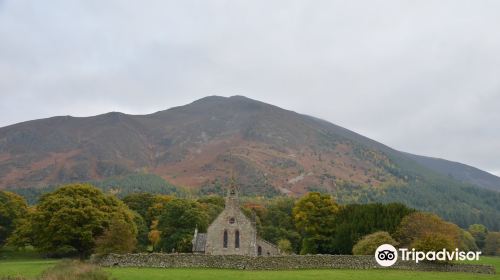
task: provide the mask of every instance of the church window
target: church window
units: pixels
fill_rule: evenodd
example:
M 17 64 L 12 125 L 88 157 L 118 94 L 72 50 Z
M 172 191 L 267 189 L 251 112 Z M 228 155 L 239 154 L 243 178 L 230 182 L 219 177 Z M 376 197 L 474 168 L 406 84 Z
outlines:
M 223 239 L 223 248 L 227 248 L 228 246 L 228 234 L 227 230 L 224 230 Z
M 232 224 L 234 224 L 235 223 L 235 219 L 236 218 L 232 217 L 229 219 L 229 223 Z
M 240 234 L 238 230 L 235 233 L 235 248 L 239 248 L 240 246 Z
M 262 255 L 262 247 L 260 246 L 258 246 L 257 255 L 260 256 Z

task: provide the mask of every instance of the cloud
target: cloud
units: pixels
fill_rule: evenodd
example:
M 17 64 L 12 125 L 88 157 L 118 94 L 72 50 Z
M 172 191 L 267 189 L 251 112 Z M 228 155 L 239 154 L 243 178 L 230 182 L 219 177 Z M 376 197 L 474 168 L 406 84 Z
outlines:
M 500 31 L 500 1 L 395 1 L 96 1 L 44 1 L 0 0 L 0 127 L 25 120 L 58 115 L 86 116 L 112 111 L 132 113 L 148 113 L 187 103 L 207 95 L 244 95 L 303 113 L 320 117 L 365 135 L 400 150 L 463 162 L 491 171 L 500 170 L 500 130 L 498 126 L 500 119 Z

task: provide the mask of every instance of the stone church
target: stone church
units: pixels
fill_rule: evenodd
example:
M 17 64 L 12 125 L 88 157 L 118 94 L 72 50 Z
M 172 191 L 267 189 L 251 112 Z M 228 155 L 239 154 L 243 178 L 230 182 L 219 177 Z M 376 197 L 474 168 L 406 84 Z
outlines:
M 272 256 L 280 254 L 279 249 L 273 244 L 258 237 L 254 222 L 244 215 L 239 206 L 238 191 L 235 185 L 231 184 L 226 197 L 225 208 L 208 228 L 206 233 L 198 233 L 196 228 L 193 240 L 193 253 L 202 253 L 212 255 L 236 255 L 259 256 Z

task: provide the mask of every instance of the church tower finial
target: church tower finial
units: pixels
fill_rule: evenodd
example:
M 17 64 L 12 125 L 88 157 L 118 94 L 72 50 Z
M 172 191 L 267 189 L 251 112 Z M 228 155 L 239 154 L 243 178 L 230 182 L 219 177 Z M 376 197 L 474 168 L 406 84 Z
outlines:
M 238 194 L 238 188 L 236 180 L 234 176 L 232 176 L 229 181 L 229 183 L 227 189 L 226 204 L 226 208 L 229 207 L 239 207 Z
M 228 191 L 228 196 L 238 196 L 238 192 L 237 183 L 235 178 L 234 175 L 232 175 L 229 182 Z

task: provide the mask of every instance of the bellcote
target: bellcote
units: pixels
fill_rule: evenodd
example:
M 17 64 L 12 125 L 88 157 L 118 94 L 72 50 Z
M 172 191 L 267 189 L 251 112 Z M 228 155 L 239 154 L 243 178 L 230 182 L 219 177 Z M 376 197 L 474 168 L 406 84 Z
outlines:
M 236 183 L 236 180 L 232 177 L 229 183 L 229 185 L 227 189 L 226 202 L 226 206 L 225 208 L 233 207 L 237 209 L 239 209 L 239 200 L 238 198 L 239 194 L 239 190 Z

